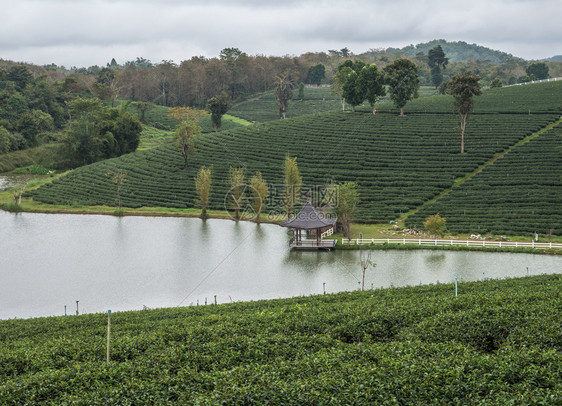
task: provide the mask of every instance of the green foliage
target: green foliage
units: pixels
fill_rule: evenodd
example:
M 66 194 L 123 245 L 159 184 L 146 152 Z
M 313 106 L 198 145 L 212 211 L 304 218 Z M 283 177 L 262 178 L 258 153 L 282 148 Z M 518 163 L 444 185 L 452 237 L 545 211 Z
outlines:
M 7 129 L 2 126 L 0 126 L 0 154 L 3 154 L 9 151 L 11 146 L 11 139 L 10 134 Z
M 21 167 L 16 169 L 12 171 L 12 173 L 17 174 L 22 174 L 45 175 L 55 172 L 52 170 L 44 167 L 40 165 L 28 165 L 30 166 Z
M 437 46 L 441 46 L 445 54 L 447 55 L 450 62 L 483 61 L 489 61 L 494 64 L 514 63 L 522 61 L 521 59 L 509 54 L 474 44 L 469 44 L 463 41 L 448 41 L 439 39 L 415 45 L 410 45 L 400 49 L 392 48 L 385 49 L 387 53 L 395 55 L 406 55 L 410 57 L 415 57 L 417 53 L 428 54 L 429 51 Z
M 439 236 L 441 237 L 445 234 L 446 224 L 446 220 L 443 216 L 442 218 L 439 213 L 426 217 L 423 225 L 425 230 L 427 231 L 436 238 Z
M 402 404 L 558 404 L 561 391 L 562 342 L 559 329 L 561 277 L 557 275 L 535 277 L 459 284 L 459 296 L 455 298 L 452 284 L 398 288 L 221 305 L 112 313 L 111 363 L 105 365 L 105 354 L 107 318 L 105 314 L 0 321 L 0 390 L 4 404 L 35 404 L 284 404 L 288 405 L 321 404 L 345 405 Z
M 228 195 L 228 202 L 230 206 L 235 212 L 235 219 L 238 220 L 240 219 L 240 210 L 243 209 L 243 203 L 246 197 L 245 169 L 244 167 L 232 167 L 232 165 L 229 169 L 229 185 L 230 187 Z
M 383 75 L 379 72 L 377 67 L 375 64 L 371 64 L 362 68 L 357 81 L 357 85 L 365 100 L 370 104 L 371 108 L 374 108 L 374 105 L 378 98 L 386 95 L 386 91 L 384 87 L 384 80 Z
M 353 112 L 355 112 L 355 108 L 362 103 L 364 99 L 363 95 L 364 95 L 363 89 L 359 87 L 357 82 L 358 78 L 358 74 L 352 70 L 348 75 L 342 89 L 342 96 L 352 107 Z
M 8 172 L 18 168 L 25 167 L 37 164 L 47 168 L 60 169 L 64 169 L 69 167 L 70 163 L 68 160 L 64 159 L 65 153 L 63 146 L 59 143 L 55 143 L 51 144 L 47 144 L 34 148 L 16 151 L 0 155 L 0 172 Z
M 401 58 L 396 60 L 391 64 L 387 65 L 383 70 L 385 82 L 389 87 L 390 98 L 394 103 L 396 107 L 400 109 L 400 115 L 404 114 L 403 109 L 407 102 L 417 97 L 420 84 L 417 66 L 412 62 L 406 59 Z
M 74 165 L 82 165 L 92 163 L 105 158 L 114 157 L 135 151 L 139 144 L 139 139 L 142 127 L 138 119 L 127 112 L 126 108 L 112 109 L 105 107 L 99 99 L 85 99 L 79 98 L 69 103 L 69 108 L 73 118 L 69 124 L 64 141 L 68 157 Z
M 227 113 L 231 106 L 232 106 L 232 102 L 229 96 L 224 92 L 219 95 L 209 99 L 207 102 L 207 108 L 211 113 L 211 122 L 216 132 L 222 126 L 222 116 Z
M 195 179 L 195 189 L 197 194 L 197 198 L 195 203 L 201 208 L 201 218 L 206 219 L 207 215 L 207 209 L 209 205 L 210 200 L 211 184 L 211 179 L 212 169 L 209 167 L 202 166 L 199 171 Z
M 305 86 L 303 82 L 300 82 L 298 86 L 298 98 L 303 99 L 304 97 L 304 92 Z
M 447 82 L 447 93 L 453 96 L 454 100 L 453 105 L 454 109 L 459 115 L 459 128 L 461 136 L 461 153 L 464 153 L 464 135 L 468 117 L 474 106 L 473 96 L 480 96 L 482 93 L 479 83 L 480 77 L 470 72 L 466 72 L 462 74 L 454 76 Z
M 337 200 L 335 208 L 338 224 L 340 224 L 343 230 L 344 236 L 351 239 L 351 224 L 354 218 L 359 200 L 358 184 L 352 181 L 348 181 L 336 186 L 337 190 Z
M 284 206 L 286 215 L 290 216 L 294 214 L 294 208 L 300 197 L 303 181 L 298 168 L 297 161 L 297 157 L 291 158 L 288 154 L 285 158 L 283 166 L 284 182 Z
M 156 104 L 149 102 L 134 102 L 130 105 L 139 112 L 139 119 L 141 123 L 145 123 L 146 117 L 146 112 L 152 110 L 156 108 Z
M 443 75 L 441 71 L 445 69 L 449 59 L 445 57 L 445 54 L 441 46 L 442 45 L 438 45 L 428 51 L 428 64 L 430 68 L 431 72 L 431 79 L 433 84 L 437 89 L 443 80 Z
M 545 62 L 535 62 L 533 63 L 532 63 L 526 68 L 526 72 L 529 77 L 534 76 L 535 80 L 539 80 L 548 79 L 549 75 L 549 69 Z
M 497 77 L 491 82 L 490 87 L 493 88 L 500 88 L 504 85 L 503 84 L 502 80 L 498 77 Z
M 314 84 L 318 86 L 322 83 L 322 81 L 325 77 L 325 75 L 326 69 L 324 65 L 319 63 L 319 64 L 310 67 L 308 71 L 307 79 L 307 83 Z
M 251 206 L 256 216 L 255 219 L 258 223 L 260 220 L 260 216 L 262 211 L 266 206 L 266 201 L 268 194 L 268 187 L 266 181 L 264 180 L 260 171 L 258 171 L 250 178 L 251 200 Z

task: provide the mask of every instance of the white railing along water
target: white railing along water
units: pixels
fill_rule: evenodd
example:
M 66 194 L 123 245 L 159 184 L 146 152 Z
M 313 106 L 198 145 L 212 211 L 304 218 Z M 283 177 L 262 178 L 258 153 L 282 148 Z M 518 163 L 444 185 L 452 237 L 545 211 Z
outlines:
M 505 241 L 473 240 L 455 240 L 433 239 L 411 239 L 407 238 L 397 239 L 348 239 L 342 238 L 342 244 L 345 245 L 385 244 L 413 244 L 421 246 L 457 246 L 480 247 L 492 247 L 539 248 L 562 248 L 562 244 L 549 242 L 541 243 L 533 241 L 529 242 Z

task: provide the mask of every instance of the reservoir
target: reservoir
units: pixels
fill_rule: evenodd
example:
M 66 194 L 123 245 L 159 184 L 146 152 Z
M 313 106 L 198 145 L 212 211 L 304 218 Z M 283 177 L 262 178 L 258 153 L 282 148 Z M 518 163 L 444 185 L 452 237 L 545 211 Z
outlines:
M 0 319 L 23 318 L 57 315 L 75 314 L 77 300 L 80 313 L 134 310 L 149 308 L 202 305 L 216 303 L 279 298 L 357 290 L 362 276 L 358 251 L 337 250 L 333 252 L 295 252 L 288 249 L 289 237 L 286 229 L 274 225 L 211 219 L 206 221 L 194 218 L 148 217 L 128 217 L 18 213 L 0 212 Z M 372 261 L 377 264 L 366 272 L 366 288 L 445 283 L 453 284 L 457 274 L 461 295 L 463 282 L 477 280 L 562 272 L 562 257 L 528 254 L 417 250 L 405 251 L 377 251 L 372 251 Z

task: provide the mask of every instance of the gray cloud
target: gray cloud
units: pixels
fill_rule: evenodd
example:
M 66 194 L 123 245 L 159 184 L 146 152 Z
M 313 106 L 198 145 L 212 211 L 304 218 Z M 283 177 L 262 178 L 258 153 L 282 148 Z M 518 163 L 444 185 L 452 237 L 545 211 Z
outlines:
M 218 1 L 166 0 L 162 1 L 134 0 L 18 0 L 4 5 L 0 21 L 0 58 L 44 64 L 52 62 L 69 66 L 103 65 L 114 56 L 120 63 L 142 56 L 156 62 L 165 59 L 179 62 L 195 55 L 216 56 L 222 48 L 235 46 L 251 54 L 282 55 L 347 47 L 358 54 L 371 48 L 408 45 L 439 38 L 477 43 L 530 59 L 562 54 L 562 30 L 555 16 L 562 15 L 562 3 L 558 0 L 473 0 L 470 4 L 440 0 L 398 1 L 333 1 L 291 0 L 283 2 L 258 0 Z

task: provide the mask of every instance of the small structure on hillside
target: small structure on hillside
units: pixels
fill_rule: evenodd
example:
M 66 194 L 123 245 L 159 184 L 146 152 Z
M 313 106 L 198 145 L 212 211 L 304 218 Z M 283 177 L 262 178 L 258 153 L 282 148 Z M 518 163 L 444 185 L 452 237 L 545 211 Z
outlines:
M 316 210 L 309 201 L 303 207 L 299 213 L 295 217 L 287 219 L 281 226 L 293 229 L 294 235 L 289 244 L 291 249 L 310 250 L 335 250 L 336 240 L 332 239 L 322 239 L 323 234 L 330 233 L 333 229 L 337 220 L 336 218 L 327 218 L 326 215 Z M 305 238 L 303 238 L 303 231 L 305 231 Z

